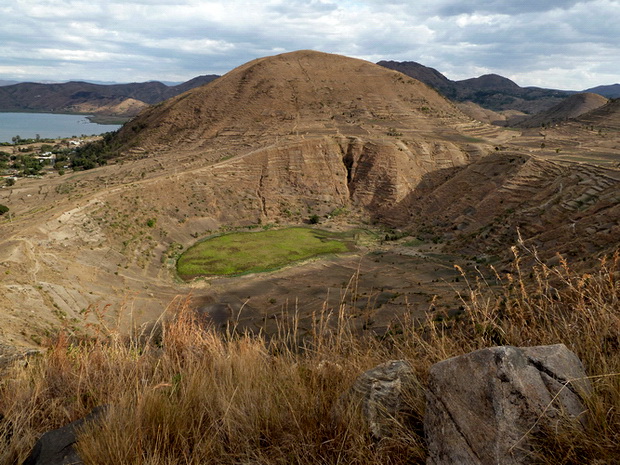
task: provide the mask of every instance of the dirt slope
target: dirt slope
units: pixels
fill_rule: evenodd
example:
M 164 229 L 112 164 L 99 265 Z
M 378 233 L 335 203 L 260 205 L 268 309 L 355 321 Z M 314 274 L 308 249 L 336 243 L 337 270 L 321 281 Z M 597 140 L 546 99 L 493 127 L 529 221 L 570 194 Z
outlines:
M 582 115 L 605 105 L 608 101 L 606 98 L 594 93 L 580 93 L 571 96 L 548 110 L 541 112 L 516 124 L 518 127 L 538 127 L 542 125 L 546 125 L 565 121 L 572 118 L 576 118 Z
M 515 110 L 505 110 L 498 112 L 484 108 L 481 106 L 470 101 L 458 103 L 455 105 L 465 114 L 479 121 L 489 124 L 500 126 L 513 126 L 518 122 L 528 117 L 525 113 Z
M 580 116 L 576 121 L 585 125 L 591 125 L 597 128 L 604 128 L 617 131 L 620 130 L 620 99 L 616 99 L 608 102 L 608 103 Z
M 312 51 L 303 51 L 254 60 L 234 70 L 207 86 L 192 90 L 144 112 L 122 131 L 120 136 L 129 146 L 147 150 L 168 151 L 203 151 L 215 145 L 245 145 L 249 141 L 257 146 L 304 136 L 331 135 L 386 137 L 391 128 L 394 134 L 414 125 L 419 129 L 435 129 L 453 119 L 463 119 L 463 115 L 449 102 L 420 82 L 368 62 Z
M 549 259 L 559 252 L 566 256 L 591 261 L 601 254 L 612 253 L 617 248 L 620 235 L 620 173 L 584 164 L 556 162 L 513 152 L 500 152 L 481 159 L 463 168 L 437 171 L 426 176 L 413 193 L 394 210 L 383 212 L 386 221 L 395 221 L 405 205 L 410 217 L 402 216 L 399 225 L 411 228 L 424 237 L 442 237 L 450 242 L 448 249 L 465 253 L 510 258 L 509 245 L 517 243 L 519 231 L 528 244 L 538 250 L 543 258 Z

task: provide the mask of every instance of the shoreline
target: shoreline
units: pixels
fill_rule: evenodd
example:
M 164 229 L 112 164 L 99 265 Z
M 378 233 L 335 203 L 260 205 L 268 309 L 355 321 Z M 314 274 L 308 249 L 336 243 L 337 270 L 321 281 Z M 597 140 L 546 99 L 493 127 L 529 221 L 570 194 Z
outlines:
M 62 111 L 29 110 L 14 110 L 0 109 L 0 114 L 5 113 L 34 114 L 62 115 L 83 116 L 91 122 L 96 124 L 105 125 L 122 125 L 134 118 L 130 116 L 110 115 L 94 115 L 90 113 L 86 113 Z

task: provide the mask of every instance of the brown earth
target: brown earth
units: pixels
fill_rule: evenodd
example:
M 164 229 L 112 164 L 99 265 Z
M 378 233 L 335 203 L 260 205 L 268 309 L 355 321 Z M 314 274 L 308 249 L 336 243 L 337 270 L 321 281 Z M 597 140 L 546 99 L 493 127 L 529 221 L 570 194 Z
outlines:
M 514 126 L 520 121 L 528 117 L 528 115 L 518 110 L 505 110 L 497 112 L 483 107 L 470 101 L 458 103 L 455 105 L 465 114 L 476 120 L 489 124 L 500 126 Z
M 515 124 L 520 127 L 539 127 L 542 125 L 548 125 L 576 118 L 603 106 L 608 103 L 608 99 L 597 94 L 591 93 L 580 93 L 571 96 L 548 110 L 541 112 Z
M 528 248 L 538 250 L 540 257 L 555 264 L 555 254 L 560 253 L 569 258 L 587 261 L 591 264 L 602 254 L 610 254 L 617 250 L 620 233 L 620 172 L 608 171 L 594 166 L 547 160 L 510 151 L 502 151 L 488 156 L 462 169 L 442 170 L 427 176 L 410 195 L 393 210 L 383 211 L 385 221 L 404 227 L 415 224 L 419 236 L 440 237 L 450 242 L 444 250 L 469 254 L 475 259 L 492 260 L 495 255 L 505 260 L 510 259 L 511 253 L 507 245 L 518 243 L 520 233 Z M 403 214 L 403 209 L 414 218 L 413 222 Z M 402 219 L 398 221 L 399 212 Z
M 587 113 L 581 115 L 578 119 L 578 123 L 588 126 L 588 125 L 602 129 L 608 129 L 612 131 L 616 131 L 620 130 L 620 99 L 615 99 L 609 101 L 606 105 L 598 107 Z
M 255 60 L 213 82 L 141 112 L 117 137 L 126 155 L 113 164 L 89 171 L 18 181 L 14 187 L 0 189 L 0 203 L 10 206 L 12 215 L 0 217 L 0 310 L 3 320 L 0 338 L 8 344 L 31 344 L 62 326 L 77 332 L 83 325 L 85 310 L 95 308 L 118 313 L 122 327 L 156 319 L 176 296 L 192 293 L 195 304 L 221 323 L 227 317 L 236 317 L 246 328 L 264 324 L 273 329 L 275 315 L 297 307 L 306 321 L 312 311 L 337 306 L 339 293 L 360 270 L 353 297 L 361 326 L 368 328 L 369 317 L 381 332 L 397 316 L 432 308 L 454 312 L 459 306 L 454 262 L 463 265 L 486 254 L 500 255 L 513 243 L 516 227 L 533 243 L 549 253 L 556 250 L 595 255 L 611 249 L 618 219 L 618 171 L 568 161 L 586 152 L 596 162 L 596 147 L 603 141 L 618 145 L 617 133 L 608 130 L 604 138 L 591 128 L 552 129 L 543 134 L 534 130 L 508 130 L 474 121 L 425 85 L 399 73 L 363 61 L 315 52 L 304 51 Z M 313 213 L 321 216 L 325 228 L 367 227 L 379 232 L 388 223 L 428 239 L 422 247 L 405 247 L 406 241 L 364 244 L 355 254 L 314 261 L 269 274 L 182 283 L 174 277 L 174 255 L 202 237 L 240 227 L 303 223 Z M 617 149 L 609 148 L 610 157 L 618 157 Z
M 66 110 L 73 113 L 97 115 L 110 115 L 127 118 L 132 117 L 136 115 L 149 106 L 148 104 L 138 100 L 130 98 L 123 99 L 119 98 L 102 105 L 91 102 L 87 102 L 73 105 L 67 107 Z

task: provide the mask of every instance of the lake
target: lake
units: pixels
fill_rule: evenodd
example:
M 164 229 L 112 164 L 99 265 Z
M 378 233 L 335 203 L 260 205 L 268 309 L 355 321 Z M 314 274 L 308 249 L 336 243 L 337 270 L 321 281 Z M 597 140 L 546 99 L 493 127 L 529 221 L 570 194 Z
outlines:
M 4 113 L 0 112 L 0 142 L 11 142 L 13 137 L 19 135 L 22 139 L 32 138 L 36 138 L 37 134 L 42 138 L 63 138 L 76 136 L 101 134 L 107 132 L 114 131 L 121 127 L 120 125 L 104 125 L 90 122 L 84 115 L 76 115 L 37 113 Z

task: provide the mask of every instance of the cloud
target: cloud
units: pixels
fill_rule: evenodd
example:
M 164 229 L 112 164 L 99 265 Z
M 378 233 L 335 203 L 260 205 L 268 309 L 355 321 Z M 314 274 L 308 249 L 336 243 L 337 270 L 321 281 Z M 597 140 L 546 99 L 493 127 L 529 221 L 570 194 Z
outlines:
M 580 2 L 577 0 L 523 0 L 506 2 L 505 0 L 482 0 L 466 2 L 451 0 L 439 0 L 435 3 L 438 14 L 442 16 L 452 16 L 464 14 L 499 14 L 514 15 L 534 13 L 538 14 L 558 9 L 567 9 Z
M 200 74 L 214 73 L 222 74 L 243 63 L 257 57 L 300 49 L 314 49 L 376 61 L 386 59 L 417 61 L 436 68 L 454 79 L 462 79 L 486 72 L 502 74 L 524 85 L 580 89 L 619 80 L 615 64 L 620 61 L 618 25 L 620 21 L 620 0 L 523 0 L 519 2 L 500 0 L 423 0 L 415 2 L 400 0 L 109 0 L 16 0 L 0 7 L 3 23 L 0 33 L 0 79 L 87 79 L 123 81 L 160 80 L 186 80 Z

